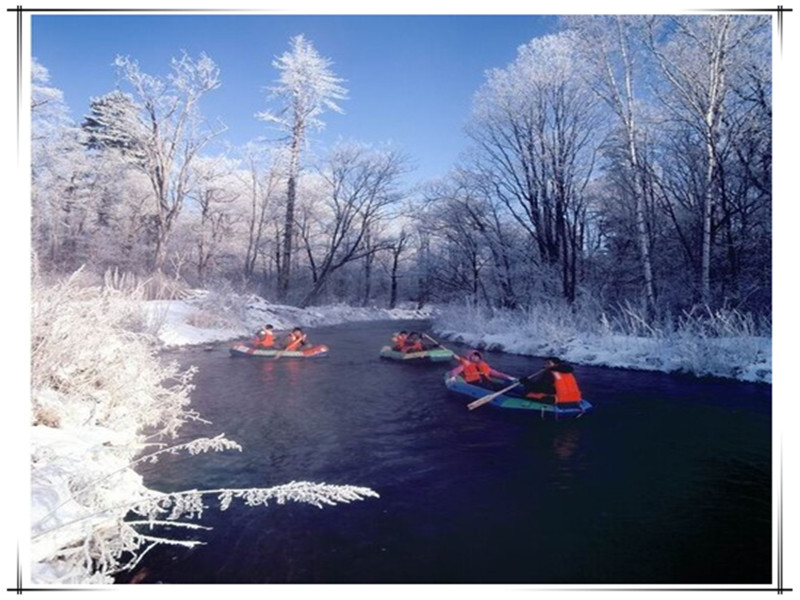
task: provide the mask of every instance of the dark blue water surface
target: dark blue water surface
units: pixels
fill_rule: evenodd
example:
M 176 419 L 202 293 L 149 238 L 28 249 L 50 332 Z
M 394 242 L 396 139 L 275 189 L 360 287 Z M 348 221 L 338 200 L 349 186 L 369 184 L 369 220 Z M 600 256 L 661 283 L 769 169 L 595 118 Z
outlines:
M 228 357 L 228 343 L 168 353 L 184 365 L 198 365 L 191 405 L 214 424 L 186 426 L 182 439 L 224 433 L 241 444 L 245 451 L 171 457 L 142 469 L 146 484 L 158 490 L 265 487 L 301 480 L 371 487 L 380 497 L 322 509 L 302 504 L 249 508 L 237 502 L 223 512 L 212 497 L 201 523 L 214 529 L 192 533 L 206 544 L 195 549 L 161 548 L 148 553 L 136 578 L 145 582 L 184 583 L 630 583 L 683 584 L 770 583 L 771 575 L 771 386 L 652 373 L 576 366 L 577 379 L 596 411 L 574 421 L 542 421 L 538 416 L 486 406 L 468 412 L 467 400 L 447 395 L 442 375 L 451 365 L 409 365 L 378 359 L 378 351 L 395 329 L 424 326 L 407 322 L 382 322 L 309 329 L 311 342 L 330 345 L 330 357 L 312 360 Z M 493 367 L 518 376 L 540 368 L 541 359 L 487 353 Z

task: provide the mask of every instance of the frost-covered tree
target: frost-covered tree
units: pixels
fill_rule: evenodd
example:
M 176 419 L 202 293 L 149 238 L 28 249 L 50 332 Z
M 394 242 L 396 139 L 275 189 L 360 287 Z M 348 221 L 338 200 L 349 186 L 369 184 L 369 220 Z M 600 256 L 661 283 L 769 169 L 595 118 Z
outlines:
M 239 173 L 242 183 L 246 187 L 247 207 L 243 214 L 247 229 L 243 272 L 245 280 L 254 281 L 260 261 L 264 266 L 264 283 L 266 283 L 267 273 L 272 269 L 271 265 L 279 263 L 280 240 L 273 233 L 279 230 L 279 211 L 281 204 L 278 194 L 279 187 L 284 180 L 283 158 L 284 152 L 271 150 L 260 144 L 250 143 L 243 148 L 241 154 L 244 167 Z
M 331 70 L 331 61 L 319 55 L 312 43 L 301 34 L 291 38 L 289 50 L 273 61 L 271 65 L 280 71 L 279 79 L 270 89 L 270 100 L 278 101 L 278 109 L 259 113 L 257 117 L 266 121 L 276 123 L 280 129 L 286 133 L 290 152 L 287 173 L 287 194 L 283 236 L 283 246 L 278 275 L 278 296 L 284 298 L 289 290 L 295 228 L 295 209 L 298 179 L 300 172 L 300 156 L 310 130 L 319 129 L 325 125 L 319 117 L 327 110 L 343 112 L 337 102 L 346 98 L 347 90 L 342 86 L 343 80 L 335 76 Z
M 90 173 L 83 150 L 81 130 L 72 124 L 62 91 L 51 86 L 49 71 L 35 59 L 32 66 L 32 158 L 32 186 L 33 246 L 44 267 L 74 269 L 87 260 L 90 251 L 88 246 L 92 217 L 92 198 L 89 192 Z
M 526 249 L 527 241 L 521 233 L 521 228 L 508 214 L 493 192 L 491 182 L 481 173 L 462 168 L 455 170 L 437 185 L 428 189 L 426 197 L 430 204 L 429 215 L 454 247 L 468 248 L 477 243 L 485 265 L 480 280 L 482 299 L 506 308 L 517 307 L 523 298 L 530 300 L 538 278 L 532 277 L 530 254 Z M 477 300 L 478 282 L 474 282 L 469 288 L 460 290 L 469 294 Z
M 436 250 L 440 259 L 433 262 L 433 275 L 439 297 L 446 300 L 466 298 L 473 302 L 487 298 L 486 284 L 489 277 L 486 272 L 491 270 L 491 259 L 485 237 L 482 232 L 486 224 L 486 203 L 484 198 L 476 198 L 452 180 L 433 182 L 424 190 L 425 210 L 419 213 L 420 224 L 436 241 Z
M 219 70 L 213 60 L 203 53 L 196 60 L 185 54 L 171 60 L 171 73 L 163 78 L 144 73 L 136 61 L 128 57 L 119 56 L 114 60 L 121 79 L 133 89 L 135 103 L 141 107 L 142 112 L 136 126 L 143 125 L 144 132 L 125 131 L 130 136 L 142 135 L 140 146 L 144 159 L 141 167 L 150 180 L 154 201 L 155 236 L 153 266 L 158 271 L 162 270 L 166 261 L 167 244 L 174 224 L 182 209 L 188 193 L 191 163 L 206 144 L 222 131 L 204 128 L 199 109 L 199 100 L 220 85 Z
M 656 306 L 656 288 L 651 248 L 652 244 L 646 203 L 647 171 L 642 148 L 647 136 L 647 126 L 640 97 L 643 93 L 645 65 L 641 31 L 644 25 L 643 17 L 615 15 L 611 16 L 570 17 L 566 22 L 576 33 L 582 68 L 581 72 L 592 89 L 611 111 L 620 130 L 619 139 L 623 161 L 615 161 L 612 169 L 623 169 L 624 177 L 618 177 L 619 193 L 631 207 L 635 226 L 635 238 L 638 249 L 646 311 L 652 315 Z
M 535 39 L 518 49 L 517 58 L 506 68 L 489 70 L 486 82 L 477 93 L 468 132 L 476 147 L 473 169 L 486 178 L 496 197 L 531 238 L 533 250 L 527 260 L 549 267 L 557 273 L 554 287 L 570 302 L 576 298 L 586 208 L 583 190 L 592 172 L 600 124 L 596 98 L 579 78 L 575 34 L 565 32 Z
M 55 129 L 70 125 L 69 110 L 64 101 L 63 94 L 61 90 L 50 85 L 50 71 L 34 57 L 31 66 L 31 107 L 33 131 L 33 140 L 43 139 Z
M 771 248 L 772 226 L 772 94 L 769 36 L 763 31 L 759 42 L 753 44 L 748 60 L 741 67 L 732 83 L 732 94 L 736 99 L 732 109 L 723 116 L 723 127 L 730 142 L 724 146 L 721 163 L 723 184 L 720 191 L 720 209 L 719 228 L 721 237 L 716 265 L 718 297 L 722 298 L 721 304 L 730 304 L 762 313 L 771 306 L 771 253 L 765 249 Z
M 136 104 L 132 96 L 118 90 L 97 98 L 93 98 L 90 103 L 90 112 L 85 117 L 81 126 L 86 135 L 86 144 L 88 148 L 100 151 L 110 149 L 114 149 L 134 161 L 144 162 L 145 158 L 142 146 L 146 135 L 145 124 L 140 120 L 141 107 Z
M 389 268 L 390 280 L 390 292 L 388 304 L 389 308 L 395 308 L 398 300 L 398 286 L 401 275 L 400 269 L 402 260 L 411 243 L 411 233 L 406 227 L 402 227 L 398 233 L 389 240 L 389 251 L 391 259 Z
M 92 242 L 95 249 L 91 265 L 98 270 L 109 268 L 122 269 L 126 272 L 142 272 L 149 259 L 149 247 L 155 236 L 154 223 L 155 210 L 152 198 L 152 187 L 145 173 L 145 157 L 143 146 L 146 132 L 141 117 L 141 109 L 129 94 L 116 91 L 91 100 L 89 110 L 81 125 L 86 153 L 92 173 L 91 192 L 96 204 L 96 226 Z
M 210 270 L 214 265 L 223 246 L 232 238 L 234 226 L 238 217 L 233 205 L 245 192 L 241 180 L 237 175 L 238 162 L 224 157 L 199 157 L 193 164 L 192 183 L 189 197 L 193 200 L 191 214 L 194 218 L 193 230 L 194 236 L 196 274 L 200 285 L 205 287 Z
M 698 299 L 708 305 L 712 300 L 712 255 L 724 181 L 721 158 L 729 141 L 725 127 L 725 119 L 732 109 L 732 92 L 746 65 L 750 64 L 754 54 L 766 61 L 762 39 L 770 34 L 769 18 L 730 14 L 726 15 L 665 17 L 649 19 L 648 45 L 660 68 L 664 83 L 658 91 L 665 109 L 679 126 L 677 141 L 692 141 L 703 150 L 694 157 L 702 167 L 692 193 L 695 197 L 697 227 L 699 234 L 697 281 Z
M 373 149 L 361 144 L 342 144 L 335 148 L 319 172 L 325 184 L 325 199 L 319 218 L 315 224 L 314 235 L 306 236 L 307 251 L 314 275 L 312 286 L 301 302 L 301 306 L 307 306 L 315 300 L 331 275 L 346 265 L 384 248 L 383 244 L 367 244 L 367 236 L 381 220 L 387 217 L 389 208 L 400 200 L 401 196 L 398 186 L 400 176 L 405 170 L 405 159 L 395 150 Z

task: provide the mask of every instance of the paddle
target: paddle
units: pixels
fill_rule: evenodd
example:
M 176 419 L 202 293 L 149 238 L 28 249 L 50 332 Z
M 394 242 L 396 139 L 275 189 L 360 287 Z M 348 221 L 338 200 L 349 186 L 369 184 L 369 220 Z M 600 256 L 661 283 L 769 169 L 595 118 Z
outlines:
M 482 397 L 468 404 L 467 407 L 469 410 L 473 410 L 485 404 L 489 403 L 497 397 L 519 385 L 520 380 L 516 379 L 512 385 Z M 537 372 L 527 377 L 528 378 L 534 378 L 546 370 L 545 367 Z
M 287 347 L 277 352 L 274 358 L 276 360 L 282 356 L 285 352 L 289 351 L 293 351 L 300 347 L 302 344 L 300 341 L 294 340 L 287 345 Z M 301 339 L 303 343 L 306 341 L 306 336 L 305 333 Z M 297 347 L 289 347 L 297 341 Z
M 279 359 L 288 349 L 288 347 L 277 351 L 273 358 L 275 360 Z
M 427 338 L 431 341 L 437 346 L 443 349 L 444 350 L 450 351 L 454 356 L 458 356 L 458 354 L 446 347 L 440 343 L 435 339 L 425 333 L 421 334 Z

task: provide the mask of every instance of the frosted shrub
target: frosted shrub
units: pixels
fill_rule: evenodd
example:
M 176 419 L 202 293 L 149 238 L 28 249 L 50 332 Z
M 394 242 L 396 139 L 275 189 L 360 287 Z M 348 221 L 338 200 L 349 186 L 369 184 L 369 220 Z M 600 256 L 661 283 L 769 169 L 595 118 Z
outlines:
M 119 271 L 118 267 L 106 271 L 103 276 L 103 284 L 105 288 L 127 293 L 131 295 L 138 294 L 143 287 L 144 282 L 134 274 Z
M 521 321 L 517 323 L 517 327 L 524 327 L 526 331 L 532 331 L 539 341 L 547 341 L 555 346 L 564 346 L 581 334 L 581 320 L 580 313 L 576 307 L 570 307 L 564 303 L 552 302 L 543 302 L 521 312 Z
M 158 461 L 161 456 L 181 452 L 192 454 L 243 449 L 222 434 L 170 446 L 162 440 L 175 436 L 184 422 L 203 419 L 189 407 L 193 369 L 181 371 L 175 363 L 162 365 L 152 336 L 141 330 L 141 288 L 108 276 L 114 286 L 88 286 L 80 271 L 62 282 L 46 285 L 37 274 L 33 282 L 32 371 L 32 414 L 31 537 L 32 581 L 39 584 L 113 583 L 113 574 L 134 568 L 150 549 L 161 544 L 193 547 L 202 541 L 175 539 L 174 531 L 208 529 L 190 520 L 202 517 L 206 497 L 216 497 L 223 511 L 236 499 L 251 507 L 289 501 L 306 502 L 319 507 L 378 496 L 368 488 L 297 482 L 271 488 L 196 490 L 163 493 L 147 489 L 133 468 L 139 463 Z
M 437 325 L 445 330 L 459 331 L 463 331 L 467 330 L 481 333 L 485 331 L 485 327 L 488 319 L 488 312 L 481 308 L 481 306 L 473 302 L 466 302 L 462 304 L 452 304 L 444 307 L 437 320 Z
M 491 311 L 471 303 L 464 305 L 451 305 L 442 309 L 436 320 L 437 329 L 441 330 L 449 337 L 480 347 L 509 347 L 520 348 L 523 353 L 538 352 L 552 353 L 557 348 L 563 348 L 580 333 L 576 326 L 576 314 L 567 306 L 557 303 L 543 303 L 521 310 L 495 309 Z
M 192 294 L 185 283 L 177 279 L 169 277 L 162 273 L 157 273 L 148 279 L 145 286 L 147 300 L 177 300 L 189 298 Z
M 676 369 L 706 375 L 723 375 L 746 379 L 764 379 L 771 370 L 771 339 L 762 335 L 752 315 L 729 309 L 720 309 L 713 311 L 707 307 L 698 307 L 690 311 L 685 311 L 678 320 L 674 331 L 670 337 L 670 342 L 675 347 Z
M 247 321 L 247 308 L 250 298 L 227 290 L 213 291 L 203 294 L 196 302 L 199 309 L 198 314 L 208 316 L 204 318 L 213 318 L 213 324 L 209 327 L 228 328 L 235 328 L 240 327 Z
M 196 531 L 210 529 L 192 521 L 202 517 L 207 507 L 205 498 L 215 497 L 221 510 L 227 510 L 234 500 L 240 500 L 247 506 L 269 506 L 271 502 L 282 504 L 288 501 L 309 503 L 319 508 L 379 496 L 373 490 L 361 487 L 304 482 L 297 482 L 266 488 L 191 490 L 165 493 L 146 489 L 130 468 L 136 462 L 155 462 L 161 454 L 185 451 L 194 454 L 211 451 L 242 450 L 239 445 L 221 435 L 212 438 L 205 438 L 158 450 L 93 479 L 90 471 L 84 472 L 85 481 L 74 477 L 70 484 L 74 487 L 62 502 L 43 515 L 36 514 L 32 529 L 32 558 L 48 568 L 37 568 L 39 583 L 111 583 L 113 574 L 134 568 L 148 551 L 158 545 L 195 546 L 204 542 L 191 539 L 175 539 L 175 530 Z M 33 479 L 35 490 L 39 479 L 53 471 L 51 462 L 46 466 L 34 470 Z M 109 470 L 110 463 L 106 460 L 103 465 Z
M 689 311 L 684 311 L 678 321 L 676 329 L 679 333 L 701 337 L 754 337 L 758 335 L 758 328 L 752 315 L 733 309 L 722 308 L 715 311 L 706 306 L 704 307 L 696 307 Z
M 646 308 L 634 306 L 627 302 L 612 311 L 602 313 L 601 320 L 601 330 L 612 335 L 623 335 L 637 337 L 658 338 L 663 335 L 663 329 L 646 315 Z
M 69 416 L 78 416 L 82 425 L 93 425 L 134 432 L 147 427 L 164 434 L 175 434 L 182 424 L 198 415 L 188 409 L 192 371 L 179 372 L 176 364 L 162 365 L 155 355 L 157 350 L 149 336 L 130 332 L 126 326 L 139 318 L 139 305 L 134 298 L 109 288 L 86 287 L 80 286 L 80 272 L 68 279 L 48 288 L 38 281 L 33 282 L 32 358 L 33 424 L 76 425 Z M 53 403 L 51 391 L 59 394 L 59 402 Z
M 444 307 L 436 321 L 436 328 L 444 337 L 478 347 L 495 348 L 526 355 L 543 356 L 554 354 L 576 363 L 729 377 L 751 381 L 771 381 L 771 343 L 768 324 L 757 323 L 752 315 L 729 309 L 710 310 L 706 307 L 697 307 L 674 320 L 665 315 L 658 319 L 648 318 L 644 309 L 628 303 L 603 311 L 591 304 L 570 306 L 556 302 L 541 302 L 521 310 L 487 310 L 473 304 Z

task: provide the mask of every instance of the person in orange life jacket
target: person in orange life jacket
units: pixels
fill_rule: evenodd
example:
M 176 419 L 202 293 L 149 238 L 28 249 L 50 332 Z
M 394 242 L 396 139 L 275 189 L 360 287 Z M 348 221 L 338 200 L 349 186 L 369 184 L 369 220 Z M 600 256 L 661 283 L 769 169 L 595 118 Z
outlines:
M 466 383 L 492 389 L 496 386 L 492 379 L 493 377 L 501 379 L 511 380 L 511 377 L 494 369 L 485 361 L 477 350 L 473 350 L 468 353 L 467 358 L 456 355 L 453 357 L 461 364 L 452 372 L 455 374 L 461 374 Z
M 253 341 L 252 346 L 256 348 L 270 348 L 274 347 L 274 336 L 273 327 L 271 324 L 267 324 L 255 333 L 255 338 Z
M 557 404 L 574 404 L 579 402 L 582 398 L 572 366 L 556 357 L 545 358 L 544 372 L 533 378 L 524 377 L 519 380 L 522 387 L 524 396 L 538 401 L 553 402 Z
M 393 350 L 400 351 L 402 350 L 404 346 L 408 336 L 407 332 L 403 330 L 398 333 L 394 334 L 392 338 L 392 346 Z
M 425 349 L 419 334 L 416 332 L 410 332 L 403 345 L 402 352 L 406 353 L 413 352 L 421 352 Z
M 287 341 L 284 350 L 287 351 L 291 351 L 298 350 L 299 348 L 307 343 L 307 337 L 300 327 L 295 327 L 290 333 L 287 338 Z

